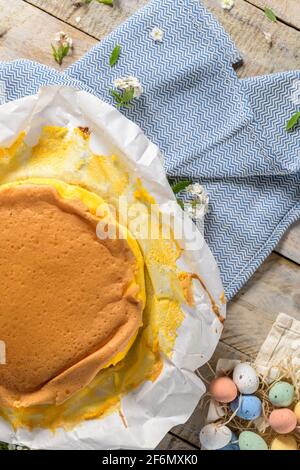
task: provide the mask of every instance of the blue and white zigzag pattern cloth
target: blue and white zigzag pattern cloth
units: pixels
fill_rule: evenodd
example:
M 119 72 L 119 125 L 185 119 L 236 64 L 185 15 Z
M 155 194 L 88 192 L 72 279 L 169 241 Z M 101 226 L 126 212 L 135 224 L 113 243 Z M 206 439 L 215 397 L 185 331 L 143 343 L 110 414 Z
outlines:
M 300 71 L 241 80 L 237 78 L 232 65 L 241 59 L 239 52 L 219 24 L 198 0 L 153 0 L 65 72 L 60 73 L 43 65 L 24 60 L 0 64 L 0 79 L 6 91 L 6 101 L 36 93 L 41 85 L 62 84 L 86 90 L 111 103 L 110 91 L 115 78 L 130 75 L 138 77 L 143 84 L 144 92 L 131 108 L 122 111 L 142 128 L 149 138 L 160 147 L 164 155 L 167 174 L 174 178 L 190 178 L 203 184 L 210 196 L 210 211 L 206 219 L 205 237 L 219 264 L 226 294 L 229 299 L 236 293 L 273 249 L 288 226 L 300 216 L 300 128 L 289 134 L 284 129 L 287 120 L 297 109 L 297 86 L 300 82 Z M 121 58 L 112 70 L 107 63 L 110 53 L 116 44 L 122 44 Z M 163 43 L 151 41 L 150 33 L 155 25 L 165 32 Z

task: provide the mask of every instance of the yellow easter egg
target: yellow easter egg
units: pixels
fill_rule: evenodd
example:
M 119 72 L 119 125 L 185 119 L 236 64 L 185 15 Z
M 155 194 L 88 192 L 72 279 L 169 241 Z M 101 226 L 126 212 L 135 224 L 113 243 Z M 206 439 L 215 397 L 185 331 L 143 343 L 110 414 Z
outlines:
M 279 435 L 273 439 L 270 449 L 273 450 L 279 450 L 283 451 L 292 450 L 297 450 L 297 442 L 294 436 L 290 435 Z

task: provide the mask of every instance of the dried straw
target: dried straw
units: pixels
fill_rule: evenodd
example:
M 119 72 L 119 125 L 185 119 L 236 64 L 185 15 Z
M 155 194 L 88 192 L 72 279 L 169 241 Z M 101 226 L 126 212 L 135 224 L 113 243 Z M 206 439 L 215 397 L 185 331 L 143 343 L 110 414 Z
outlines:
M 232 412 L 229 405 L 222 405 L 225 414 L 223 417 L 216 421 L 216 424 L 224 425 L 228 425 L 232 431 L 238 434 L 243 431 L 247 430 L 259 433 L 265 440 L 269 446 L 274 438 L 278 434 L 272 430 L 268 423 L 268 419 L 274 407 L 268 398 L 268 394 L 271 387 L 279 381 L 283 381 L 291 383 L 295 388 L 295 398 L 294 402 L 291 406 L 292 409 L 300 399 L 300 371 L 299 364 L 295 364 L 291 358 L 285 358 L 280 364 L 272 365 L 272 369 L 277 371 L 276 379 L 271 382 L 269 377 L 258 373 L 260 384 L 259 388 L 255 394 L 262 402 L 262 417 L 257 420 L 251 421 L 244 420 L 236 416 L 240 405 L 235 412 Z M 209 393 L 207 392 L 199 404 L 199 407 L 207 406 L 211 398 Z M 300 449 L 300 426 L 298 426 L 292 434 L 297 441 L 299 451 Z M 222 374 L 224 375 L 231 376 L 231 373 Z M 256 367 L 252 363 L 252 367 Z M 211 366 L 208 367 L 212 370 Z

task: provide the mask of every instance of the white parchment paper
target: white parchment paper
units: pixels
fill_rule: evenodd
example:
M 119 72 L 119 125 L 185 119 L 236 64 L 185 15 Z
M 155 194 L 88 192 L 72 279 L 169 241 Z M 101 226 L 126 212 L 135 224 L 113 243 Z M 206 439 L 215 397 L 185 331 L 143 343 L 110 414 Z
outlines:
M 196 293 L 196 307 L 184 307 L 185 318 L 179 330 L 172 359 L 164 358 L 164 369 L 155 383 L 147 382 L 123 398 L 122 403 L 122 411 L 129 427 L 125 427 L 117 412 L 101 419 L 85 421 L 69 432 L 59 428 L 55 433 L 44 429 L 36 429 L 31 432 L 25 429 L 19 429 L 16 433 L 6 421 L 0 419 L 0 440 L 16 444 L 23 444 L 35 449 L 147 449 L 155 448 L 167 432 L 174 426 L 184 422 L 190 417 L 205 389 L 201 380 L 194 374 L 194 370 L 209 360 L 215 349 L 222 330 L 222 326 L 212 309 L 208 296 L 199 284 Z M 171 203 L 175 198 L 166 178 L 159 149 L 147 139 L 139 127 L 127 119 L 117 110 L 104 102 L 85 92 L 63 87 L 47 87 L 40 90 L 39 94 L 2 105 L 0 109 L 0 146 L 6 146 L 13 143 L 19 133 L 25 129 L 27 133 L 26 141 L 31 145 L 37 143 L 43 125 L 54 125 L 70 127 L 89 127 L 91 131 L 91 149 L 98 154 L 117 154 L 125 160 L 131 171 L 141 178 L 143 184 L 156 200 L 162 212 L 169 212 Z M 194 238 L 198 249 L 184 250 L 179 262 L 181 268 L 200 275 L 219 307 L 221 315 L 225 318 L 225 307 L 220 300 L 223 290 L 216 262 L 199 232 L 195 233 L 192 222 L 187 220 L 182 244 L 184 248 L 188 239 Z M 181 208 L 177 206 L 177 216 L 181 215 Z

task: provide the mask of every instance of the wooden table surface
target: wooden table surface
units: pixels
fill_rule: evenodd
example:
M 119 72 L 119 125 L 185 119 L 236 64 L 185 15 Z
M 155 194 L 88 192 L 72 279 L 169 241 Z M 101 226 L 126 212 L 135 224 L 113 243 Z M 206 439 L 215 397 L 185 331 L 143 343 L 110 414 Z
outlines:
M 70 34 L 74 41 L 74 54 L 65 60 L 61 68 L 66 67 L 79 58 L 94 45 L 135 11 L 146 4 L 149 0 L 115 0 L 116 5 L 113 9 L 93 1 L 90 5 L 83 5 L 83 2 L 71 0 L 0 0 L 0 60 L 12 60 L 18 58 L 26 58 L 36 60 L 48 65 L 60 68 L 53 60 L 50 45 L 56 32 L 62 30 Z M 287 233 L 274 251 L 228 306 L 228 317 L 222 339 L 211 361 L 212 366 L 219 357 L 243 358 L 250 359 L 255 357 L 271 326 L 279 312 L 284 312 L 300 320 L 300 223 L 296 223 Z M 228 13 L 220 9 L 220 0 L 203 0 L 231 35 L 244 57 L 244 65 L 237 70 L 239 77 L 246 77 L 281 71 L 300 69 L 300 0 L 236 0 L 234 8 Z M 187 423 L 176 427 L 161 442 L 159 449 L 199 449 L 198 435 L 204 420 L 204 413 L 199 406 Z M 263 10 L 266 5 L 272 8 L 278 18 L 277 23 L 272 23 L 265 17 Z M 264 38 L 264 32 L 270 32 L 274 40 L 271 48 Z M 207 366 L 200 371 L 204 378 L 209 379 L 210 372 Z

